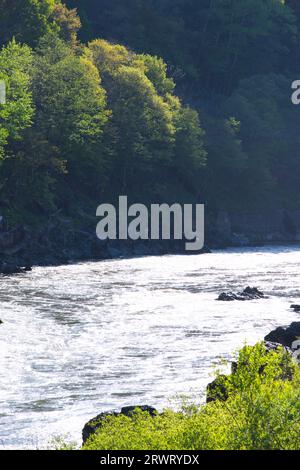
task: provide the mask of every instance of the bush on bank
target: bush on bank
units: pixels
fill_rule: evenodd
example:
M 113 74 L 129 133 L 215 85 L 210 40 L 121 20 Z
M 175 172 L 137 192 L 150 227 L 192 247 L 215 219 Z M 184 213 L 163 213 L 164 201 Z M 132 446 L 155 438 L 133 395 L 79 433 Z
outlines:
M 235 372 L 228 379 L 226 385 L 228 389 L 228 399 L 224 401 L 219 400 L 205 405 L 183 407 L 181 413 L 167 410 L 153 418 L 149 414 L 138 411 L 131 417 L 121 416 L 105 418 L 102 426 L 88 441 L 83 449 L 88 450 L 251 450 L 295 450 L 300 448 L 300 379 L 299 368 L 288 353 L 282 347 L 277 351 L 266 351 L 263 343 L 252 347 L 246 346 L 239 352 Z

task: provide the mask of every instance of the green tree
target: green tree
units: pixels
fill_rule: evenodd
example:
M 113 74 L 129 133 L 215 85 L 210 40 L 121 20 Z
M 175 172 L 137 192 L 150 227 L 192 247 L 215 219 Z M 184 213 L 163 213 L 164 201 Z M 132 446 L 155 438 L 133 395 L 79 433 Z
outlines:
M 183 187 L 195 196 L 201 197 L 203 203 L 204 193 L 204 176 L 203 169 L 206 165 L 207 161 L 207 153 L 204 145 L 205 137 L 205 133 L 201 127 L 199 115 L 196 111 L 189 107 L 184 107 L 178 98 L 168 94 L 168 99 L 172 108 L 173 120 L 176 131 L 175 145 L 172 171 Z
M 213 113 L 207 113 L 204 117 L 204 126 L 206 133 L 206 147 L 208 155 L 207 166 L 204 182 L 204 191 L 206 195 L 207 203 L 210 210 L 240 210 L 249 203 L 249 199 L 244 189 L 244 183 L 241 178 L 246 172 L 248 157 L 243 148 L 240 132 L 241 123 L 235 118 L 227 114 Z
M 53 31 L 63 39 L 73 44 L 76 42 L 77 34 L 81 24 L 75 8 L 70 10 L 59 0 L 0 0 L 0 9 L 1 13 L 0 20 L 0 28 L 1 34 L 0 39 L 0 43 L 4 44 L 14 38 L 19 42 L 33 46 L 37 45 L 41 37 Z
M 118 138 L 116 148 L 117 158 L 116 167 L 119 185 L 122 190 L 138 192 L 149 185 L 152 193 L 157 170 L 168 163 L 172 157 L 172 151 L 175 135 L 175 130 L 170 110 L 161 97 L 157 94 L 153 85 L 141 71 L 133 67 L 122 66 L 112 75 L 113 85 L 109 93 L 109 105 L 112 109 L 113 113 L 111 124 Z
M 242 81 L 239 87 L 232 95 L 224 106 L 225 112 L 231 116 L 232 112 L 240 123 L 240 137 L 244 151 L 248 157 L 246 166 L 241 178 L 243 189 L 239 194 L 244 194 L 243 200 L 254 207 L 258 206 L 287 205 L 289 200 L 291 205 L 295 207 L 299 203 L 298 190 L 300 181 L 299 150 L 300 142 L 297 129 L 299 120 L 299 107 L 292 105 L 290 98 L 290 91 L 291 81 L 283 76 L 273 74 L 269 75 L 258 76 Z
M 59 25 L 59 36 L 71 45 L 74 46 L 77 44 L 77 34 L 81 27 L 81 22 L 76 9 L 68 9 L 64 3 L 57 2 L 54 7 L 51 17 L 55 24 Z
M 107 91 L 109 106 L 113 111 L 109 132 L 115 136 L 115 161 L 113 165 L 112 176 L 115 182 L 114 187 L 118 187 L 123 191 L 131 190 L 138 194 L 146 191 L 154 192 L 152 184 L 158 184 L 154 177 L 157 167 L 166 165 L 171 158 L 175 135 L 175 130 L 172 118 L 172 113 L 168 105 L 157 92 L 154 85 L 145 74 L 144 62 L 140 60 L 132 53 L 122 46 L 110 44 L 102 40 L 96 40 L 89 44 L 89 51 L 103 78 L 103 84 Z
M 47 140 L 52 147 L 56 148 L 59 160 L 65 163 L 66 170 L 69 175 L 70 181 L 81 181 L 81 189 L 89 187 L 92 192 L 91 184 L 99 174 L 101 166 L 101 146 L 103 130 L 110 115 L 106 108 L 106 94 L 101 86 L 99 74 L 96 68 L 88 58 L 78 56 L 65 44 L 60 40 L 54 37 L 47 37 L 42 42 L 37 52 L 33 76 L 33 93 L 37 110 L 36 121 L 37 132 Z M 98 180 L 97 185 L 101 184 Z
M 160 95 L 165 96 L 174 92 L 175 86 L 174 80 L 167 75 L 167 64 L 161 58 L 147 54 L 137 55 L 136 58 L 137 65 L 140 63 L 144 65 L 144 72 L 147 77 L 152 83 L 155 87 L 156 90 Z
M 254 74 L 281 73 L 288 69 L 297 36 L 296 18 L 293 10 L 286 3 L 291 4 L 293 0 L 243 0 L 188 0 L 115 0 L 113 10 L 109 0 L 87 0 L 76 2 L 68 0 L 69 5 L 78 6 L 83 15 L 84 35 L 91 33 L 94 37 L 100 34 L 106 39 L 113 39 L 127 44 L 137 51 L 162 57 L 176 69 L 182 70 L 183 86 L 197 96 L 196 86 L 200 85 L 209 91 L 229 94 L 240 80 Z
M 5 43 L 15 37 L 18 42 L 26 43 L 30 45 L 36 45 L 40 37 L 44 35 L 55 28 L 55 25 L 51 22 L 50 18 L 55 6 L 55 0 L 0 0 L 0 8 L 1 14 L 0 18 L 1 42 Z
M 115 162 L 113 166 L 112 177 L 115 181 L 115 187 L 134 192 L 138 195 L 152 198 L 161 195 L 167 187 L 178 185 L 178 179 L 184 180 L 184 175 L 195 173 L 195 169 L 203 165 L 205 161 L 205 153 L 203 149 L 203 133 L 201 129 L 197 113 L 188 108 L 183 108 L 180 100 L 173 95 L 174 82 L 167 74 L 167 66 L 161 59 L 147 55 L 138 55 L 119 45 L 113 45 L 103 40 L 97 40 L 90 43 L 86 54 L 93 59 L 103 79 L 103 86 L 107 89 L 109 105 L 113 113 L 109 128 L 109 135 L 114 136 Z M 194 191 L 190 185 L 188 191 Z
M 6 88 L 6 103 L 0 106 L 0 158 L 5 155 L 5 147 L 10 143 L 21 140 L 23 135 L 23 131 L 31 125 L 34 112 L 30 84 L 31 81 L 29 71 L 32 65 L 32 53 L 29 47 L 20 45 L 13 41 L 0 51 L 0 80 L 4 81 Z
M 30 70 L 31 77 L 32 97 L 35 109 L 34 121 L 28 120 L 27 126 L 32 124 L 23 135 L 22 141 L 17 145 L 10 142 L 9 151 L 15 157 L 8 160 L 3 169 L 9 200 L 17 207 L 21 207 L 32 213 L 42 214 L 61 206 L 69 207 L 76 206 L 79 198 L 73 199 L 74 192 L 79 190 L 83 194 L 95 195 L 102 183 L 102 134 L 109 116 L 106 106 L 106 98 L 97 69 L 86 57 L 80 57 L 65 43 L 54 35 L 49 35 L 42 40 L 31 64 L 23 59 L 27 74 L 23 79 L 21 91 L 25 94 L 24 79 L 29 81 L 28 74 Z M 31 94 L 22 98 L 18 93 L 13 116 L 20 128 L 24 128 L 18 112 L 19 108 L 23 113 L 28 100 L 32 105 Z M 11 48 L 29 49 L 25 46 L 17 46 L 13 45 L 4 50 L 6 54 L 3 60 L 7 64 L 12 62 L 17 69 L 18 60 L 12 52 Z M 14 81 L 20 75 L 13 73 Z

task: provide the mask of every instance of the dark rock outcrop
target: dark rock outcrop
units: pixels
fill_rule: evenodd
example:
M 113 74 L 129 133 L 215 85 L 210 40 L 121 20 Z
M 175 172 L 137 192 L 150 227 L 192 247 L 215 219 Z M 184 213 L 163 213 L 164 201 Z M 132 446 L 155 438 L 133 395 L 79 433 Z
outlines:
M 248 286 L 248 287 L 244 289 L 244 291 L 238 293 L 228 292 L 224 292 L 220 294 L 217 300 L 220 301 L 236 301 L 234 300 L 242 301 L 253 300 L 257 299 L 266 298 L 264 294 L 257 288 L 252 288 Z
M 219 246 L 249 246 L 253 245 L 258 246 L 262 244 L 283 242 L 287 243 L 300 241 L 300 210 L 295 210 L 289 211 L 282 209 L 263 209 L 259 210 L 249 211 L 219 212 L 211 215 L 207 214 L 207 223 L 206 232 L 208 235 L 207 239 L 212 247 Z
M 296 313 L 300 313 L 300 305 L 296 304 L 292 304 L 290 308 L 294 310 Z
M 26 266 L 32 266 L 36 265 L 43 266 L 61 265 L 86 260 L 100 260 L 120 258 L 130 258 L 140 256 L 159 256 L 167 254 L 190 254 L 185 249 L 185 240 L 179 240 L 98 240 L 95 233 L 96 219 L 86 218 L 81 214 L 83 222 L 81 226 L 77 227 L 77 222 L 64 216 L 60 209 L 48 218 L 43 217 L 38 228 L 32 229 L 22 226 L 10 227 L 4 218 L 0 214 L 0 274 L 11 275 L 31 271 Z M 211 252 L 207 246 L 197 252 L 191 252 L 191 254 L 202 254 Z
M 280 327 L 274 330 L 265 337 L 265 341 L 274 342 L 290 348 L 291 347 L 293 342 L 300 338 L 300 322 L 295 322 L 290 325 L 290 326 L 286 328 Z
M 0 262 L 0 274 L 7 275 L 20 274 L 28 272 L 32 270 L 33 269 L 29 266 L 23 267 L 17 265 L 17 264 L 10 262 L 11 263 L 6 262 L 2 262 L 1 264 Z
M 26 229 L 21 225 L 16 227 L 12 229 L 9 229 L 6 224 L 1 217 L 2 222 L 2 226 L 0 223 L 0 254 L 5 255 L 14 255 L 22 250 L 27 240 L 28 233 Z
M 95 230 L 97 220 L 87 215 L 87 211 L 80 211 L 79 216 L 81 223 L 78 228 L 78 221 L 66 216 L 61 209 L 48 216 L 44 215 L 41 220 L 38 228 L 27 227 L 20 225 L 16 227 L 9 227 L 7 222 L 0 214 L 0 260 L 9 262 L 18 266 L 24 266 L 28 263 L 32 265 L 58 265 L 93 259 L 98 260 L 116 258 L 129 258 L 135 256 L 153 256 L 167 254 L 189 254 L 185 249 L 185 242 L 181 240 L 141 240 L 133 242 L 129 240 L 114 240 L 104 241 L 96 239 Z M 275 242 L 300 242 L 300 210 L 296 211 L 272 210 L 268 210 L 249 212 L 223 212 L 207 211 L 205 232 L 206 236 L 206 241 L 211 248 L 223 248 L 231 246 L 260 246 L 266 243 Z M 246 300 L 243 295 L 233 299 L 237 294 L 225 293 L 224 300 Z M 191 255 L 201 253 L 207 253 L 211 250 L 205 248 L 197 252 L 190 252 Z
M 109 417 L 114 416 L 125 415 L 123 416 L 131 417 L 137 409 L 143 412 L 147 412 L 150 416 L 154 417 L 157 413 L 156 409 L 149 406 L 146 405 L 142 406 L 133 406 L 123 407 L 120 412 L 104 412 L 100 414 L 88 422 L 84 427 L 82 432 L 83 444 L 85 444 L 89 437 L 97 431 L 102 425 L 104 420 Z

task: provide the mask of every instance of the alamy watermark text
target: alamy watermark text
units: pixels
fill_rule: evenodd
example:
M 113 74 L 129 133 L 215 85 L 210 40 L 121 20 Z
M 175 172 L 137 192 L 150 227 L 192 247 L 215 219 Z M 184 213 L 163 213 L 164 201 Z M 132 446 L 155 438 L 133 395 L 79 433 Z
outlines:
M 97 208 L 96 215 L 102 219 L 97 225 L 96 231 L 97 237 L 101 240 L 128 240 L 186 240 L 185 249 L 188 251 L 198 251 L 202 249 L 204 245 L 204 204 L 185 204 L 183 205 L 176 203 L 172 205 L 165 204 L 151 204 L 149 209 L 143 204 L 138 203 L 128 206 L 128 200 L 127 196 L 120 196 L 118 208 L 111 204 L 102 204 Z

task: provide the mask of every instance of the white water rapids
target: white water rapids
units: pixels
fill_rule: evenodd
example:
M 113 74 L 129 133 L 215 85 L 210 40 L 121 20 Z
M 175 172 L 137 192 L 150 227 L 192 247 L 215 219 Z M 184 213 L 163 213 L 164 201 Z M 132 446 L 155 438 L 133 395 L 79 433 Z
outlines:
M 81 430 L 85 422 L 101 412 L 128 405 L 149 404 L 159 409 L 170 404 L 169 400 L 177 394 L 186 394 L 198 402 L 203 401 L 206 385 L 211 380 L 212 366 L 221 358 L 230 359 L 235 350 L 246 340 L 250 345 L 261 339 L 275 327 L 287 325 L 300 319 L 300 315 L 288 309 L 291 303 L 300 302 L 300 247 L 271 246 L 262 248 L 234 249 L 197 256 L 170 256 L 93 262 L 57 267 L 37 267 L 30 273 L 0 279 L 0 319 L 4 322 L 0 327 L 0 447 L 5 448 L 46 448 L 52 436 L 69 434 L 70 438 L 80 443 Z M 249 285 L 258 287 L 268 295 L 269 299 L 246 302 L 216 302 L 217 295 L 224 290 L 241 290 Z

